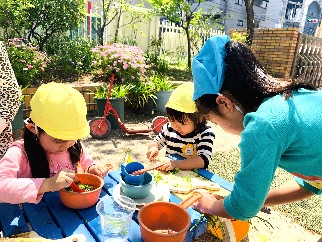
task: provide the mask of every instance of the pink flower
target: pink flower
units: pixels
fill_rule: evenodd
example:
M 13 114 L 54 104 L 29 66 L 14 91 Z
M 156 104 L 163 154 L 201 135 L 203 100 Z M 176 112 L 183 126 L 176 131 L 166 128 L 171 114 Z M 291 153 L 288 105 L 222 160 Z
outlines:
M 21 60 L 21 62 L 26 63 L 26 60 Z
M 33 66 L 29 64 L 28 64 L 25 66 L 29 69 L 33 68 Z

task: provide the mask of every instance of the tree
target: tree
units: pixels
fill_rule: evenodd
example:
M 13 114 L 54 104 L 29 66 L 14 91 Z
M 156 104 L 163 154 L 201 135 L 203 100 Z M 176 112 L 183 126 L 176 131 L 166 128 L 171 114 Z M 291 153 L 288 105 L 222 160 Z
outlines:
M 0 0 L 0 27 L 6 30 L 6 33 L 11 37 L 24 37 L 31 43 L 36 42 L 41 52 L 44 48 L 45 44 L 56 34 L 63 34 L 70 30 L 75 29 L 84 20 L 85 16 L 84 0 L 5 0 Z
M 253 11 L 254 0 L 245 0 L 246 11 L 247 15 L 247 34 L 246 41 L 247 45 L 251 46 L 252 44 L 254 33 L 255 24 L 254 21 L 254 9 Z
M 211 14 L 203 11 L 200 7 L 200 4 L 205 1 L 203 0 L 153 0 L 148 0 L 158 15 L 167 17 L 167 19 L 183 29 L 186 35 L 187 41 L 188 68 L 191 69 L 192 48 L 191 41 L 191 35 L 196 36 L 197 32 L 192 30 L 191 26 L 198 27 L 202 23 L 208 23 L 208 27 L 211 26 L 210 28 L 213 29 L 216 24 L 211 24 L 210 20 L 214 18 L 215 13 L 213 11 Z M 200 29 L 203 30 L 203 28 Z
M 111 0 L 100 0 L 100 7 L 98 6 L 93 6 L 94 10 L 94 14 L 95 12 L 98 16 L 99 15 L 98 12 L 101 12 L 101 24 L 100 25 L 98 28 L 96 26 L 92 26 L 95 32 L 98 36 L 100 45 L 103 45 L 104 40 L 103 39 L 104 33 L 108 25 L 117 17 L 118 13 L 117 9 L 114 6 L 114 2 Z
M 95 31 L 99 38 L 99 43 L 103 46 L 103 37 L 107 27 L 115 20 L 116 25 L 113 42 L 117 42 L 119 37 L 119 29 L 128 25 L 134 25 L 139 23 L 149 18 L 149 11 L 140 11 L 135 7 L 141 5 L 132 6 L 132 0 L 127 2 L 124 0 L 117 1 L 109 0 L 100 0 L 100 6 L 94 6 L 94 12 L 97 16 L 101 16 L 101 24 L 97 27 L 93 26 L 94 31 Z M 121 23 L 121 20 L 122 15 L 128 21 Z

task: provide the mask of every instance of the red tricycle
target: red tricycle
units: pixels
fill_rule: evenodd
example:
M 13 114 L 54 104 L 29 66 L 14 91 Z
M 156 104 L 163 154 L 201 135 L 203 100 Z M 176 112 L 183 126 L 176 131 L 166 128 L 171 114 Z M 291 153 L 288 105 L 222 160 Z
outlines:
M 104 112 L 102 117 L 96 117 L 89 122 L 90 128 L 90 133 L 93 138 L 102 139 L 107 137 L 111 130 L 111 126 L 110 122 L 106 119 L 106 115 L 113 115 L 116 119 L 122 131 L 128 134 L 148 133 L 153 132 L 157 135 L 161 130 L 163 125 L 168 122 L 168 118 L 163 116 L 158 116 L 153 119 L 151 127 L 146 129 L 136 130 L 128 129 L 122 122 L 116 110 L 112 106 L 110 101 L 110 97 L 114 79 L 115 72 L 113 71 L 111 75 L 109 86 L 109 90 L 107 100 L 105 105 Z

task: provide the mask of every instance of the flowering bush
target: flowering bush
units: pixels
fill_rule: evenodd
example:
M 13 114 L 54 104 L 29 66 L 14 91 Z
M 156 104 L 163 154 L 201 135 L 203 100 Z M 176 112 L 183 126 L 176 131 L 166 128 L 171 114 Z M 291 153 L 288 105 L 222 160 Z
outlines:
M 20 86 L 24 87 L 30 85 L 34 84 L 35 78 L 45 71 L 45 69 L 49 60 L 46 55 L 47 54 L 37 51 L 37 48 L 29 44 L 24 44 L 21 39 L 13 39 L 9 41 L 7 50 L 10 61 L 16 77 Z
M 116 71 L 116 75 L 120 80 L 122 82 L 126 82 L 139 81 L 141 76 L 145 76 L 145 70 L 146 66 L 145 61 L 143 57 L 143 51 L 139 47 L 126 45 L 122 44 L 114 43 L 113 44 L 100 46 L 97 46 L 91 50 L 95 55 L 95 60 L 92 65 L 96 68 L 101 68 L 105 72 L 110 73 L 113 69 Z

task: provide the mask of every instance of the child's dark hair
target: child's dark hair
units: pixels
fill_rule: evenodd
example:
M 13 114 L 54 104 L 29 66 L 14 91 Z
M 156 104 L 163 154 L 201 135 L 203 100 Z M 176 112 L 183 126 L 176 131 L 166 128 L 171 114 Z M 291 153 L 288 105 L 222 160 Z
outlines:
M 46 155 L 45 151 L 39 142 L 38 137 L 27 128 L 24 128 L 24 146 L 29 162 L 31 168 L 32 178 L 50 178 L 49 162 Z M 82 150 L 81 145 L 79 139 L 72 147 L 68 148 L 69 153 L 73 164 L 74 166 L 80 159 L 81 154 Z M 45 131 L 38 127 L 37 127 L 39 135 Z M 28 122 L 32 122 L 29 118 Z
M 201 116 L 197 113 L 186 113 L 175 110 L 167 107 L 166 110 L 168 118 L 171 121 L 176 121 L 182 124 L 185 124 L 189 118 L 192 121 L 195 126 L 195 129 L 198 129 L 203 126 L 206 125 L 206 119 L 202 116 Z
M 226 44 L 225 48 L 227 54 L 225 59 L 226 67 L 224 81 L 220 93 L 230 93 L 242 107 L 245 112 L 255 111 L 265 98 L 273 96 L 277 94 L 283 94 L 286 99 L 291 96 L 291 91 L 294 89 L 304 88 L 312 90 L 317 89 L 309 83 L 298 83 L 290 82 L 269 77 L 266 73 L 264 68 L 259 60 L 249 47 L 239 42 L 230 41 Z M 215 99 L 217 95 L 215 94 L 208 94 L 202 96 L 195 101 L 199 112 L 203 114 L 208 114 L 212 112 L 218 113 L 216 108 L 217 106 Z

